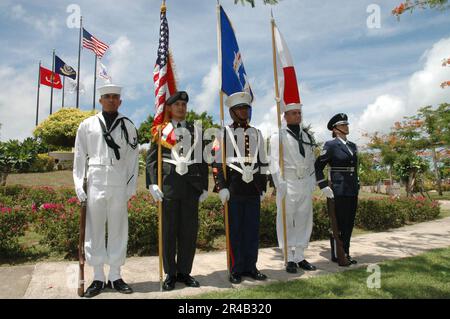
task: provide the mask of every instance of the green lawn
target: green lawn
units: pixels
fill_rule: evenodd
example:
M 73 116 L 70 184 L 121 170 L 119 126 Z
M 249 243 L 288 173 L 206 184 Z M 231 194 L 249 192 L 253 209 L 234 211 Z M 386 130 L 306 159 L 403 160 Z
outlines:
M 450 246 L 449 248 L 434 250 L 418 256 L 386 262 L 379 264 L 381 272 L 381 287 L 371 289 L 367 287 L 368 276 L 374 275 L 366 271 L 365 267 L 334 274 L 320 276 L 308 279 L 302 279 L 259 286 L 252 288 L 233 289 L 222 293 L 209 293 L 194 297 L 197 298 L 210 299 L 208 298 L 223 299 L 235 298 L 242 299 L 257 299 L 274 298 L 278 299 L 307 298 L 329 299 L 380 298 L 392 299 L 421 298 L 450 298 Z

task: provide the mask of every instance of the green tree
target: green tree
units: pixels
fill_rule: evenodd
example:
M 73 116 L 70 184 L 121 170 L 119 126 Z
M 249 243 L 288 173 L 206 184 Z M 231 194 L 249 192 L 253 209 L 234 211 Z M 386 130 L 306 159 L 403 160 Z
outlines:
M 439 194 L 442 196 L 441 178 L 442 178 L 439 166 L 441 166 L 442 159 L 439 155 L 438 148 L 447 148 L 450 144 L 450 104 L 444 103 L 434 110 L 431 105 L 420 109 L 419 110 L 417 115 L 409 118 L 412 122 L 418 124 L 414 126 L 417 133 L 415 141 L 415 147 L 419 150 L 430 150 L 433 163 L 433 168 L 435 175 L 436 182 Z
M 186 120 L 192 123 L 196 121 L 201 121 L 202 123 L 203 130 L 214 127 L 219 128 L 220 126 L 214 122 L 213 117 L 207 114 L 207 112 L 203 112 L 199 114 L 192 110 L 189 110 L 186 116 Z M 138 130 L 139 136 L 139 143 L 142 144 L 149 143 L 152 137 L 151 134 L 151 129 L 154 119 L 153 115 L 149 115 L 146 120 L 147 121 L 142 122 Z
M 38 154 L 46 151 L 45 146 L 35 139 L 31 138 L 27 138 L 22 142 L 15 140 L 10 140 L 7 142 L 0 142 L 0 186 L 5 186 L 7 177 L 10 173 L 17 172 L 24 172 L 28 170 L 36 159 Z
M 85 119 L 95 114 L 95 111 L 84 111 L 74 108 L 64 108 L 51 115 L 37 127 L 35 129 L 33 133 L 35 137 L 40 138 L 44 143 L 48 144 L 51 149 L 67 149 L 74 146 L 77 130 L 81 122 Z
M 363 152 L 358 153 L 358 174 L 360 181 L 362 185 L 376 185 L 380 181 L 388 177 L 389 175 L 388 173 L 379 162 L 375 153 Z

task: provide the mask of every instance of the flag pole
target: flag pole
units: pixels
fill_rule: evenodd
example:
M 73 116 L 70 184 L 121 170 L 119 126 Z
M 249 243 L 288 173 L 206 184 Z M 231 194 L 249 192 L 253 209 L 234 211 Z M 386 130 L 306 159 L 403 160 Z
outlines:
M 78 61 L 78 65 L 77 82 L 76 101 L 76 108 L 79 108 L 79 92 L 80 82 L 79 84 L 80 78 L 80 68 L 81 48 L 82 30 L 83 30 L 82 25 L 82 16 L 80 16 L 80 25 L 79 38 L 79 42 Z
M 221 40 L 221 28 L 220 9 L 220 5 L 218 0 L 217 3 L 217 33 L 218 56 L 219 78 L 220 83 L 219 87 L 220 111 L 220 124 L 222 128 L 222 132 L 225 132 L 224 116 L 223 97 L 223 92 L 221 88 L 222 84 L 222 78 L 221 74 L 222 70 Z M 228 200 L 224 204 L 224 221 L 225 225 L 226 245 L 227 269 L 229 274 L 231 274 L 230 257 L 230 244 L 229 217 L 229 213 Z M 225 134 L 223 134 L 220 144 L 222 165 L 222 168 L 225 180 L 227 179 L 225 143 Z
M 41 61 L 39 61 L 38 81 L 37 97 L 36 112 L 36 120 L 35 124 L 37 127 L 38 123 L 39 107 L 40 86 L 41 68 Z
M 53 91 L 55 72 L 55 49 L 53 49 L 52 62 L 52 67 L 51 84 L 52 84 L 51 88 L 50 105 L 50 115 L 52 115 L 53 99 Z
M 163 225 L 162 218 L 163 210 L 162 201 L 158 201 L 158 244 L 159 266 L 159 272 L 160 290 L 162 293 L 163 287 L 163 242 L 162 237 Z M 162 147 L 161 143 L 162 131 L 162 127 L 160 124 L 158 127 L 158 141 L 157 164 L 157 172 L 158 186 L 161 191 L 163 190 L 162 185 Z M 161 12 L 166 11 L 165 0 L 163 0 L 161 7 Z
M 95 58 L 94 75 L 94 83 L 93 100 L 93 110 L 95 110 L 96 100 L 96 89 L 97 73 L 97 62 L 98 58 L 97 54 L 95 54 Z
M 65 76 L 63 76 L 63 81 L 62 96 L 62 108 L 64 108 L 64 102 L 65 86 Z
M 280 97 L 278 81 L 278 76 L 276 56 L 275 30 L 275 22 L 273 16 L 272 9 L 271 11 L 271 26 L 272 42 L 273 64 L 274 75 L 275 91 L 277 111 L 277 121 L 279 133 L 279 159 L 280 173 L 281 179 L 284 179 L 284 154 L 282 141 L 281 122 Z M 286 216 L 286 212 L 285 197 L 283 197 L 281 202 L 282 208 L 283 237 L 284 257 L 285 265 L 287 265 L 287 252 L 289 248 L 287 244 L 287 237 Z
M 159 266 L 159 271 L 160 291 L 162 291 L 163 279 L 163 266 L 162 257 L 163 252 L 162 229 L 162 214 L 163 212 L 162 201 L 158 201 L 158 244 Z M 158 139 L 157 172 L 158 186 L 161 191 L 162 189 L 162 157 L 161 136 L 162 132 L 160 124 L 158 130 Z

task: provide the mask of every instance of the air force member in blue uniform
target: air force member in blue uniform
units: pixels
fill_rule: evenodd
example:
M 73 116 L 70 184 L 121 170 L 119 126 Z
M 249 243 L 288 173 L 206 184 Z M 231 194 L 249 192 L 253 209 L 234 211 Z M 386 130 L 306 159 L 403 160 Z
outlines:
M 326 142 L 320 155 L 315 162 L 315 169 L 317 182 L 320 188 L 327 198 L 334 198 L 335 202 L 335 209 L 337 222 L 346 255 L 351 264 L 358 263 L 350 255 L 349 249 L 351 236 L 354 224 L 357 206 L 359 187 L 359 183 L 357 171 L 357 145 L 347 140 L 347 135 L 349 134 L 348 119 L 347 115 L 343 113 L 339 113 L 331 118 L 326 127 L 333 132 L 334 139 Z M 337 262 L 336 245 L 334 239 L 330 238 L 331 246 L 331 258 L 333 262 Z M 330 185 L 324 176 L 323 170 L 328 163 L 329 167 Z

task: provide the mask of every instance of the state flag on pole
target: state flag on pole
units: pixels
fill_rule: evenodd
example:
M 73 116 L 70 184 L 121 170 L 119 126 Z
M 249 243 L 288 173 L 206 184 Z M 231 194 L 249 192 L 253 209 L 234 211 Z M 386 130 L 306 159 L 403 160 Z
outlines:
M 74 81 L 76 78 L 76 71 L 70 66 L 65 63 L 62 59 L 55 55 L 55 72 L 61 75 L 72 78 Z
M 296 74 L 292 58 L 288 48 L 285 41 L 278 28 L 275 23 L 274 27 L 275 43 L 277 56 L 278 76 L 278 84 L 279 82 L 281 104 L 280 107 L 284 110 L 289 109 L 289 105 L 301 105 L 300 95 L 299 92 Z
M 62 89 L 62 82 L 60 77 L 59 74 L 54 73 L 50 70 L 43 67 L 40 67 L 40 83 L 47 86 L 52 87 L 52 85 L 54 89 Z M 53 80 L 52 82 L 52 78 L 53 76 Z
M 232 25 L 221 5 L 220 8 L 220 28 L 221 68 L 222 72 L 221 85 L 221 89 L 225 94 L 229 96 L 234 93 L 239 92 L 248 92 L 253 98 L 253 94 L 248 79 L 244 66 L 242 57 Z

